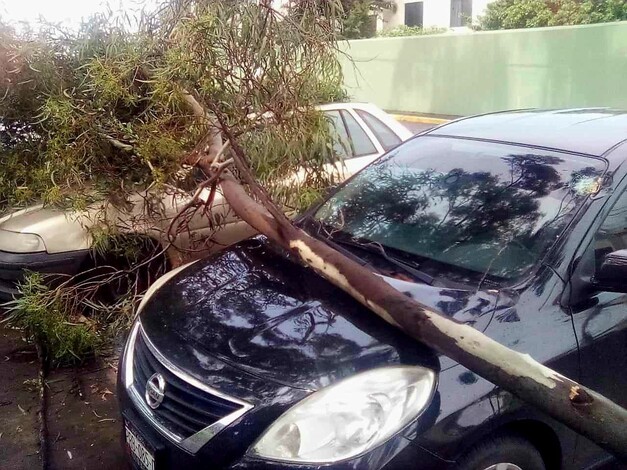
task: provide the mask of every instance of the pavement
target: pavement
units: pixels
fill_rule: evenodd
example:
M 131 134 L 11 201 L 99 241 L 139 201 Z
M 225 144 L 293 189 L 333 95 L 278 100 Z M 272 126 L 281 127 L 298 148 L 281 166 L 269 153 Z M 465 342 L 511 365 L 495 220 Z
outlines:
M 121 444 L 121 425 L 116 396 L 116 380 L 117 360 L 113 358 L 100 358 L 75 369 L 64 368 L 51 371 L 46 382 L 48 387 L 48 405 L 47 410 L 49 470 L 123 469 L 127 467 L 123 448 Z
M 459 116 L 422 115 L 407 113 L 400 113 L 392 112 L 389 114 L 415 134 L 418 134 L 432 128 L 446 123 L 458 117 Z
M 115 393 L 117 362 L 117 357 L 99 357 L 79 367 L 54 369 L 49 372 L 45 380 L 47 405 L 45 411 L 47 451 L 44 460 L 40 445 L 40 420 L 38 414 L 42 409 L 39 388 L 39 361 L 35 349 L 24 341 L 20 332 L 0 322 L 0 470 L 19 470 L 42 469 L 46 470 L 121 469 L 127 468 L 123 448 L 120 443 L 121 426 Z
M 0 469 L 34 469 L 41 468 L 41 463 L 39 451 L 39 425 L 38 414 L 40 410 L 39 387 L 39 362 L 36 351 L 23 340 L 20 332 L 9 328 L 4 324 L 0 324 L 0 375 L 1 379 L 0 396 Z
M 410 122 L 397 119 L 400 122 L 412 132 L 415 134 L 418 134 L 423 132 L 436 126 L 435 124 L 422 123 Z

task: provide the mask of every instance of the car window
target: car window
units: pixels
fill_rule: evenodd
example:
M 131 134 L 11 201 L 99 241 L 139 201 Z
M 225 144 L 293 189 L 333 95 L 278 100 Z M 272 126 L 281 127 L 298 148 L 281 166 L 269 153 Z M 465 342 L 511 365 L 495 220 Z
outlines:
M 342 159 L 346 159 L 351 158 L 353 154 L 347 129 L 341 116 L 339 110 L 325 111 L 325 114 L 330 120 L 332 134 L 334 145 L 334 151 L 337 156 Z
M 400 144 L 401 140 L 389 127 L 376 117 L 370 113 L 362 110 L 356 110 L 357 114 L 362 118 L 378 139 L 385 150 L 390 150 Z
M 502 144 L 426 136 L 403 143 L 383 158 L 366 168 L 322 205 L 314 217 L 332 230 L 339 230 L 348 235 L 401 251 L 421 265 L 421 270 L 431 269 L 437 274 L 443 270 L 469 273 L 469 277 L 483 279 L 486 274 L 499 279 L 512 280 L 524 275 L 532 268 L 560 235 L 587 196 L 593 192 L 603 168 L 597 161 L 546 150 L 530 149 Z
M 343 110 L 342 109 L 341 114 L 346 125 L 351 142 L 355 157 L 365 156 L 378 153 L 374 145 L 366 133 L 353 116 L 349 113 Z
M 604 221 L 595 236 L 595 256 L 597 269 L 599 268 L 605 255 L 618 250 L 627 249 L 627 190 L 623 192 L 612 208 Z

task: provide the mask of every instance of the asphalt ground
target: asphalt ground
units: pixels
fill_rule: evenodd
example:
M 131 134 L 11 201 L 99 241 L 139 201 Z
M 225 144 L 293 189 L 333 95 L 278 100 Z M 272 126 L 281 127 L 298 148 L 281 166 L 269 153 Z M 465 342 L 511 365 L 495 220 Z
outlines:
M 428 123 L 421 123 L 402 121 L 403 120 L 399 121 L 412 132 L 415 134 L 418 134 L 434 127 L 436 127 L 436 124 Z

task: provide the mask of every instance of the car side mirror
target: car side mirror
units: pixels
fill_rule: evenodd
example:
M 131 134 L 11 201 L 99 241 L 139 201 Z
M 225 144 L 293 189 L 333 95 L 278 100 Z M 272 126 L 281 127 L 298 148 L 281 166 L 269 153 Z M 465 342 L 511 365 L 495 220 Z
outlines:
M 609 253 L 605 256 L 601 265 L 594 277 L 594 286 L 601 290 L 627 293 L 627 248 Z

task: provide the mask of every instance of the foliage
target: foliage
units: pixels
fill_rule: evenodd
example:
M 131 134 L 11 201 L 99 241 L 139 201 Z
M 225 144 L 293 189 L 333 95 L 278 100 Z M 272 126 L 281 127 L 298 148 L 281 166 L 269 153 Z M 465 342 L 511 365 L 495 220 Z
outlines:
M 373 16 L 370 0 L 353 1 L 352 4 L 346 11 L 342 26 L 342 35 L 347 39 L 356 39 L 372 37 L 374 33 L 372 26 Z
M 11 304 L 6 320 L 13 325 L 22 328 L 31 339 L 41 345 L 45 356 L 51 363 L 63 365 L 77 363 L 93 355 L 101 344 L 101 338 L 97 333 L 93 324 L 83 321 L 80 317 L 70 314 L 66 309 L 64 303 L 57 298 L 51 299 L 43 294 L 51 289 L 45 284 L 42 274 L 32 273 L 26 277 L 20 289 L 22 295 Z
M 2 148 L 2 165 L 4 170 L 0 187 L 0 207 L 29 204 L 39 199 L 46 204 L 67 204 L 77 198 L 79 206 L 88 192 L 95 198 L 132 191 L 137 188 L 166 182 L 178 168 L 176 161 L 181 152 L 189 148 L 200 131 L 191 114 L 177 97 L 155 99 L 158 89 L 147 81 L 143 71 L 152 61 L 150 47 L 139 35 L 130 35 L 104 17 L 96 17 L 75 33 L 48 29 L 24 35 L 15 34 L 2 41 L 8 73 L 0 87 L 0 95 L 6 97 L 0 103 L 0 111 L 5 129 L 17 129 L 12 133 L 16 144 Z M 128 146 L 114 145 L 123 142 Z
M 380 37 L 396 37 L 419 36 L 426 35 L 441 34 L 447 30 L 443 28 L 425 28 L 414 26 L 399 25 L 391 29 L 382 31 L 377 35 Z
M 313 20 L 313 11 L 298 12 L 305 17 L 298 21 L 252 3 L 239 3 L 234 7 L 225 7 L 219 2 L 210 2 L 197 10 L 197 19 L 180 25 L 173 34 L 172 45 L 165 53 L 162 66 L 155 70 L 154 80 L 166 87 L 173 82 L 194 88 L 199 103 L 214 113 L 228 117 L 228 126 L 238 135 L 256 177 L 282 204 L 289 202 L 279 196 L 286 195 L 284 182 L 298 169 L 304 167 L 315 173 L 323 187 L 331 184 L 323 171 L 324 164 L 334 161 L 327 123 L 313 108 L 316 104 L 343 99 L 341 70 L 333 44 L 335 33 L 326 23 Z M 335 15 L 333 2 L 325 2 L 326 15 Z M 305 32 L 302 28 L 302 19 L 310 24 Z
M 372 37 L 376 34 L 376 28 L 374 22 L 376 15 L 387 9 L 391 10 L 396 8 L 395 1 L 377 0 L 342 0 L 343 13 L 342 18 L 342 36 L 347 39 L 356 39 Z
M 627 0 L 496 0 L 488 5 L 486 13 L 480 20 L 479 28 L 486 30 L 524 28 L 586 24 L 627 20 Z
M 241 133 L 256 128 L 251 157 L 266 184 L 271 170 L 276 179 L 294 169 L 295 164 L 314 158 L 331 159 L 327 151 L 315 157 L 302 135 L 316 135 L 324 129 L 318 118 L 306 117 L 316 103 L 342 99 L 340 67 L 331 47 L 309 50 L 309 46 L 332 36 L 318 27 L 310 32 L 323 34 L 320 39 L 310 39 L 296 20 L 250 2 L 185 1 L 168 3 L 162 10 L 158 29 L 144 29 L 130 35 L 112 18 L 99 16 L 87 21 L 77 33 L 51 28 L 20 34 L 5 25 L 0 30 L 0 70 L 0 112 L 4 134 L 0 157 L 4 171 L 0 178 L 0 209 L 34 203 L 83 205 L 103 197 L 121 201 L 138 189 L 152 187 L 161 190 L 181 168 L 181 160 L 207 131 L 207 123 L 192 113 L 184 98 L 185 86 L 197 90 L 201 101 L 219 104 Z M 248 118 L 251 113 L 261 114 L 275 112 L 281 130 Z M 278 160 L 288 152 L 298 156 L 275 169 L 266 158 Z M 193 7 L 195 13 L 183 21 L 172 23 L 168 18 L 182 16 L 181 11 Z M 296 101 L 304 111 L 288 116 L 286 112 Z M 263 74 L 263 87 L 251 88 L 255 75 Z M 278 131 L 284 137 L 279 145 L 274 140 Z M 154 28 L 155 22 L 143 22 Z
M 47 290 L 43 279 L 29 277 L 23 287 L 24 295 L 13 306 L 11 319 L 46 344 L 54 361 L 63 362 L 83 357 L 95 348 L 94 337 L 127 324 L 133 304 L 146 286 L 148 260 L 137 256 L 146 246 L 138 238 L 123 236 L 127 227 L 121 221 L 131 219 L 134 230 L 149 235 L 154 227 L 163 232 L 162 221 L 168 219 L 163 199 L 187 190 L 190 201 L 194 193 L 180 184 L 190 165 L 196 164 L 226 128 L 245 153 L 247 165 L 272 198 L 285 208 L 300 208 L 310 203 L 335 181 L 336 176 L 325 171 L 336 158 L 327 120 L 314 107 L 320 103 L 344 100 L 341 70 L 335 45 L 342 5 L 339 0 L 294 0 L 278 11 L 268 1 L 164 0 L 154 13 L 138 19 L 139 29 L 130 33 L 118 18 L 100 14 L 87 21 L 76 31 L 50 26 L 20 32 L 0 22 L 0 213 L 36 203 L 91 213 L 89 224 L 96 260 L 104 260 L 101 268 Z M 188 223 L 196 213 L 205 218 L 207 208 L 192 203 L 163 237 L 177 248 L 177 236 L 190 229 Z M 97 329 L 73 325 L 73 320 L 89 314 Z M 96 300 L 106 290 L 115 291 L 113 307 Z M 150 255 L 163 258 L 161 247 Z M 58 332 L 68 326 L 67 337 Z

